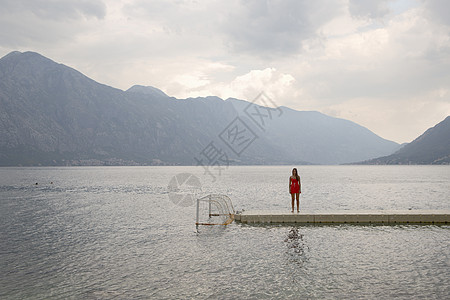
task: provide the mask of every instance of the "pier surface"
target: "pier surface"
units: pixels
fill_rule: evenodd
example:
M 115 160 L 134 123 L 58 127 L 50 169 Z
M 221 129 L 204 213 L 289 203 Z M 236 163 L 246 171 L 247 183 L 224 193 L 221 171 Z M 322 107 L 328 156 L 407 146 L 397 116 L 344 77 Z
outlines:
M 340 211 L 318 212 L 307 212 L 300 211 L 300 213 L 287 211 L 260 211 L 244 211 L 235 214 L 235 220 L 244 223 L 291 223 L 314 224 L 383 224 L 387 225 L 406 224 L 450 224 L 450 210 L 381 210 L 359 211 Z

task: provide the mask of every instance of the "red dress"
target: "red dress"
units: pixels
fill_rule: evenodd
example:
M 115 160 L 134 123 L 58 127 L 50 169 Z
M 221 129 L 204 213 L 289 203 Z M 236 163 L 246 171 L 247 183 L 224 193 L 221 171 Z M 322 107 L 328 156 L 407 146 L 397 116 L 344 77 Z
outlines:
M 290 190 L 291 194 L 295 194 L 300 192 L 300 189 L 299 180 L 296 179 L 298 178 L 292 178 L 291 176 L 290 181 Z

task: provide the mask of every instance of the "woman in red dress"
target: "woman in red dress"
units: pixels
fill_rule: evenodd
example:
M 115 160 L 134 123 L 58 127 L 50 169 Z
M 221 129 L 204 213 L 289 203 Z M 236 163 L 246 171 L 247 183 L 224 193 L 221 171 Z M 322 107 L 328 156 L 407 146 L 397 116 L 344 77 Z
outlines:
M 289 191 L 291 195 L 292 199 L 292 212 L 294 212 L 294 200 L 296 197 L 297 208 L 297 212 L 299 212 L 299 194 L 301 193 L 301 189 L 300 176 L 299 176 L 296 168 L 295 167 L 292 171 L 292 176 L 290 176 L 289 181 Z

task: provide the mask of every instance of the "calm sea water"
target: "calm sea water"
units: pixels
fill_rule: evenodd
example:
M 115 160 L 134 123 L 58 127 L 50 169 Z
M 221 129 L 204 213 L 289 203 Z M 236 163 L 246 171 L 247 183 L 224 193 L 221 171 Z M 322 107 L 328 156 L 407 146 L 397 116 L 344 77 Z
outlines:
M 224 299 L 239 298 L 262 299 L 268 298 L 291 299 L 450 299 L 450 226 L 330 226 L 266 225 L 254 226 L 233 223 L 225 227 L 220 226 L 195 228 L 195 206 L 179 206 L 169 199 L 168 184 L 178 173 L 192 173 L 200 178 L 201 186 L 197 196 L 213 193 L 226 194 L 232 199 L 235 209 L 291 209 L 287 183 L 292 167 L 278 166 L 228 167 L 215 181 L 199 167 L 92 167 L 50 168 L 0 168 L 0 299 Z M 382 209 L 450 209 L 450 166 L 306 166 L 299 167 L 302 183 L 301 209 L 307 211 Z

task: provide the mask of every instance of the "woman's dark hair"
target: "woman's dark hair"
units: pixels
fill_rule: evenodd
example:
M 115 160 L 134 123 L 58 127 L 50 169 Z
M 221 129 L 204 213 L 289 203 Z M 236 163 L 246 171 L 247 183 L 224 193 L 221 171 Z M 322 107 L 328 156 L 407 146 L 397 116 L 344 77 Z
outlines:
M 300 182 L 300 178 L 298 174 L 297 168 L 293 168 L 292 172 L 293 171 L 295 170 L 296 175 L 296 179 Z

